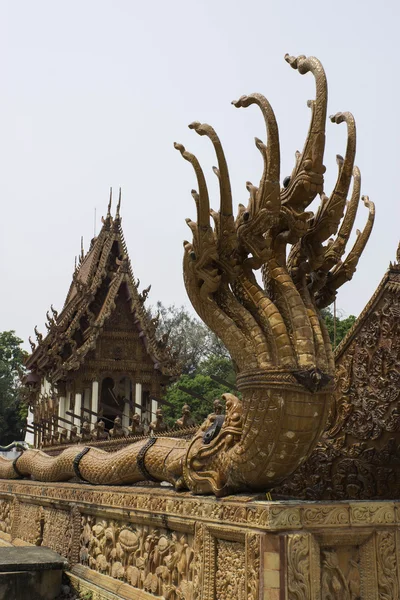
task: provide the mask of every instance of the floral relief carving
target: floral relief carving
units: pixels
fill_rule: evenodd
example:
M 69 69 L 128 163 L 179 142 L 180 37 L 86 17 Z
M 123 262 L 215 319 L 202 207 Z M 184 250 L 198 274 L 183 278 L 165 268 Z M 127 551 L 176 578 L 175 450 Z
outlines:
M 52 549 L 65 557 L 69 557 L 71 552 L 72 536 L 71 518 L 69 512 L 52 508 L 44 508 L 43 511 L 44 520 L 43 535 L 43 545 Z
M 359 554 L 358 547 L 349 549 L 345 548 L 326 548 L 321 551 L 321 590 L 323 600 L 361 600 L 360 594 L 361 582 L 360 575 Z
M 18 518 L 16 524 L 15 533 L 14 537 L 19 538 L 34 545 L 38 546 L 42 545 L 44 525 L 44 510 L 42 506 L 28 504 L 24 502 L 20 502 L 18 509 Z
M 215 580 L 216 596 L 219 600 L 229 600 L 233 599 L 242 600 L 247 600 L 246 585 L 246 572 L 245 549 L 244 545 L 240 543 L 222 540 L 217 540 L 216 567 L 217 567 Z
M 47 503 L 63 509 L 66 501 L 72 506 L 81 504 L 88 505 L 98 505 L 111 510 L 121 509 L 138 511 L 145 520 L 147 514 L 167 514 L 172 518 L 188 517 L 205 524 L 222 522 L 233 525 L 272 531 L 318 527 L 322 525 L 331 527 L 349 524 L 358 525 L 380 524 L 392 525 L 400 523 L 400 508 L 397 502 L 351 502 L 338 504 L 318 505 L 294 503 L 290 506 L 276 502 L 252 502 L 251 496 L 241 498 L 241 502 L 227 500 L 223 503 L 215 503 L 208 498 L 200 499 L 184 492 L 177 495 L 171 492 L 154 488 L 150 495 L 149 488 L 139 487 L 127 489 L 123 487 L 103 488 L 71 484 L 38 484 L 34 482 L 5 482 L 0 480 L 0 492 L 11 500 L 11 515 L 20 508 L 19 497 L 24 496 L 24 504 L 37 502 L 38 495 Z M 19 523 L 19 519 L 11 518 L 13 527 Z M 18 537 L 15 532 L 12 537 Z
M 397 572 L 396 557 L 396 547 L 395 532 L 389 531 L 378 531 L 376 534 L 377 560 L 378 586 L 379 600 L 395 600 L 399 598 L 399 584 Z
M 257 600 L 259 596 L 260 568 L 260 536 L 253 534 L 248 534 L 246 538 L 246 553 L 247 567 L 246 571 L 247 575 L 247 600 Z
M 169 600 L 194 600 L 196 596 L 193 576 L 194 542 L 192 535 L 153 528 L 145 525 L 135 525 L 111 520 L 107 520 L 85 515 L 82 519 L 82 527 L 80 542 L 79 563 L 100 573 L 113 577 L 154 595 Z M 195 561 L 196 577 L 199 577 L 199 566 Z
M 0 500 L 0 531 L 7 534 L 11 534 L 12 515 L 11 514 L 11 505 L 9 501 L 5 500 Z
M 373 502 L 368 504 L 364 504 L 354 505 L 351 509 L 351 520 L 352 524 L 363 523 L 363 524 L 368 523 L 379 525 L 386 524 L 391 524 L 395 522 L 395 518 L 394 505 L 391 503 L 386 503 L 382 506 L 376 505 Z
M 294 534 L 288 536 L 287 549 L 288 600 L 311 600 L 310 565 L 310 557 L 309 536 L 306 534 Z

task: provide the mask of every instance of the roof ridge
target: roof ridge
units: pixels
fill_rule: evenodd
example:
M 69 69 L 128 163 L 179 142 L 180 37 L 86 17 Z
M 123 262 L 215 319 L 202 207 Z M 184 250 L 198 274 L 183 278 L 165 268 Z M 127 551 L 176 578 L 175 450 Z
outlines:
M 335 350 L 334 354 L 335 358 L 335 361 L 342 355 L 357 332 L 362 326 L 369 315 L 374 305 L 380 300 L 381 296 L 385 289 L 386 284 L 390 282 L 391 275 L 400 272 L 400 265 L 390 263 L 389 267 L 386 271 L 383 277 L 379 283 L 375 291 L 345 336 Z

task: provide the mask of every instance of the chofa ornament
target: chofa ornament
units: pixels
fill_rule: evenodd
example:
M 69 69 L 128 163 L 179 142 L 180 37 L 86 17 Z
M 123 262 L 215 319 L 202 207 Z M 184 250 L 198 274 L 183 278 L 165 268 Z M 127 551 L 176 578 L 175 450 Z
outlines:
M 211 209 L 206 181 L 199 161 L 180 144 L 174 146 L 194 168 L 199 191 L 192 191 L 197 211 L 197 221 L 187 220 L 193 236 L 192 242 L 184 242 L 183 272 L 187 293 L 198 315 L 224 342 L 236 366 L 240 398 L 225 393 L 226 416 L 211 414 L 191 440 L 157 437 L 152 442 L 140 441 L 111 454 L 96 448 L 69 447 L 57 457 L 50 457 L 38 450 L 27 450 L 13 463 L 1 460 L 0 476 L 8 479 L 31 475 L 39 481 L 66 481 L 78 472 L 83 481 L 102 484 L 127 484 L 148 479 L 172 482 L 178 490 L 188 488 L 195 493 L 221 496 L 243 490 L 265 490 L 281 482 L 305 461 L 316 444 L 325 425 L 333 389 L 334 363 L 330 340 L 319 310 L 332 302 L 339 287 L 352 277 L 373 225 L 374 205 L 364 196 L 363 201 L 369 212 L 367 223 L 347 257 L 343 258 L 360 199 L 360 172 L 354 165 L 356 142 L 355 121 L 350 113 L 339 113 L 331 117 L 332 123 L 346 123 L 348 135 L 345 157 L 336 157 L 339 170 L 335 187 L 329 197 L 324 194 L 324 155 L 327 100 L 326 76 L 321 63 L 314 57 L 287 57 L 286 61 L 301 74 L 312 73 L 316 82 L 316 98 L 308 103 L 311 110 L 311 124 L 302 153 L 297 152 L 294 170 L 280 187 L 280 152 L 278 128 L 273 110 L 265 97 L 257 93 L 242 97 L 232 104 L 238 108 L 258 105 L 267 129 L 267 144 L 256 138 L 256 146 L 262 156 L 263 170 L 259 185 L 245 184 L 250 196 L 247 208 L 240 204 L 236 220 L 233 215 L 231 188 L 227 164 L 220 140 L 211 125 L 194 122 L 189 127 L 213 143 L 218 164 L 214 169 L 220 188 L 220 208 L 218 212 Z M 316 213 L 306 210 L 318 194 L 321 200 Z M 264 288 L 259 284 L 253 272 L 262 269 Z M 351 198 L 346 202 L 352 181 Z

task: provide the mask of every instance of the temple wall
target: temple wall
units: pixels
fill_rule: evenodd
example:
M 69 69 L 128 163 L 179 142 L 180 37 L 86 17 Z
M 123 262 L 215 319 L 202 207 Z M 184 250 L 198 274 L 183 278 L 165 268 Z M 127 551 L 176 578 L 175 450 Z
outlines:
M 400 544 L 400 502 L 362 502 L 358 501 L 331 503 L 287 501 L 268 502 L 260 496 L 233 496 L 218 500 L 212 497 L 195 497 L 188 493 L 177 494 L 169 488 L 151 487 L 108 487 L 77 484 L 46 484 L 28 481 L 13 482 L 2 480 L 0 484 L 0 541 L 17 545 L 31 544 L 48 546 L 69 559 L 71 582 L 81 591 L 92 591 L 94 600 L 117 598 L 160 598 L 194 600 L 257 600 L 321 600 L 332 598 L 371 600 L 399 598 Z

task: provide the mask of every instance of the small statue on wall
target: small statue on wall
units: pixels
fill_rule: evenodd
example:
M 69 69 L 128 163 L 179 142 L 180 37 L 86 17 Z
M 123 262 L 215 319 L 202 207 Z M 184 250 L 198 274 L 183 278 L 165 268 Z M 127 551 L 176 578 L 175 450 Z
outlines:
M 64 444 L 68 442 L 68 437 L 66 428 L 62 428 L 60 432 L 60 436 L 59 441 L 60 444 Z
M 84 441 L 89 441 L 93 438 L 91 438 L 90 426 L 89 422 L 85 420 L 82 425 L 81 430 L 81 441 L 86 442 Z
M 78 434 L 78 430 L 77 426 L 73 426 L 69 434 L 69 442 L 73 444 L 77 443 L 81 440 L 81 436 Z
M 91 440 L 96 441 L 107 440 L 109 437 L 108 433 L 105 430 L 105 425 L 104 421 L 100 420 L 94 426 L 90 434 L 90 438 Z
M 216 415 L 221 415 L 223 412 L 224 407 L 219 398 L 216 398 L 213 403 L 214 413 Z
M 44 434 L 43 437 L 41 445 L 42 448 L 48 447 L 50 444 L 50 435 L 48 434 Z
M 118 438 L 123 437 L 125 436 L 125 432 L 122 426 L 121 418 L 118 415 L 114 420 L 114 424 L 113 428 L 109 431 L 109 434 L 111 438 Z
M 134 414 L 132 418 L 132 422 L 130 426 L 128 428 L 129 436 L 134 435 L 143 435 L 144 433 L 144 427 L 142 423 L 141 424 L 141 419 L 139 414 Z
M 156 412 L 156 420 L 150 423 L 149 429 L 151 433 L 162 433 L 167 431 L 168 430 L 168 426 L 166 424 L 163 419 L 163 414 L 161 409 L 157 409 Z
M 52 436 L 51 439 L 51 444 L 52 446 L 56 446 L 59 445 L 60 439 L 60 433 L 57 429 Z
M 182 415 L 176 422 L 176 426 L 183 428 L 186 428 L 195 426 L 195 422 L 191 415 L 190 405 L 186 404 L 185 404 L 182 409 Z

